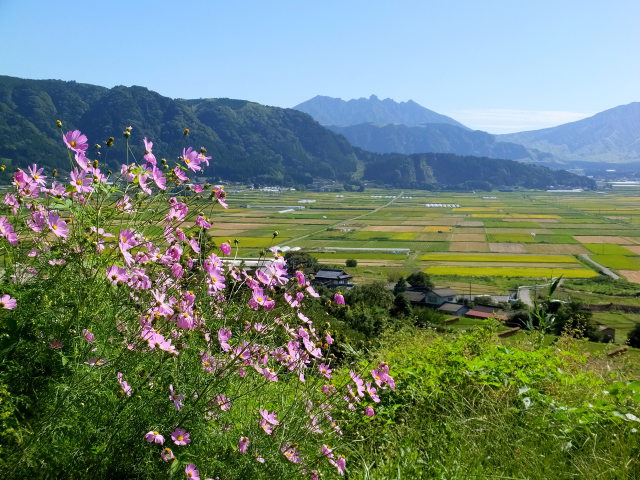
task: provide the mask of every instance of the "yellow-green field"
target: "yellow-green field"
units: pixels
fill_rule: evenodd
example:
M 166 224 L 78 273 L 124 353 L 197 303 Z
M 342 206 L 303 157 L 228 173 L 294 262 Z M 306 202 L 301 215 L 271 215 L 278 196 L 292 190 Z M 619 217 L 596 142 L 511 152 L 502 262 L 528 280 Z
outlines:
M 481 193 L 367 190 L 361 193 L 352 192 L 264 191 L 227 187 L 229 208 L 225 211 L 203 204 L 200 209 L 212 218 L 214 225 L 212 235 L 219 241 L 239 239 L 239 256 L 256 256 L 261 249 L 276 245 L 301 248 L 314 254 L 324 263 L 341 264 L 347 259 L 356 259 L 360 265 L 352 271 L 357 281 L 387 278 L 422 270 L 436 277 L 460 278 L 463 283 L 474 277 L 503 279 L 511 277 L 516 282 L 562 275 L 568 278 L 591 278 L 599 275 L 598 268 L 579 256 L 586 255 L 633 281 L 640 276 L 640 201 L 614 191 L 607 193 L 491 192 L 491 200 Z M 280 234 L 275 238 L 271 235 L 275 230 Z

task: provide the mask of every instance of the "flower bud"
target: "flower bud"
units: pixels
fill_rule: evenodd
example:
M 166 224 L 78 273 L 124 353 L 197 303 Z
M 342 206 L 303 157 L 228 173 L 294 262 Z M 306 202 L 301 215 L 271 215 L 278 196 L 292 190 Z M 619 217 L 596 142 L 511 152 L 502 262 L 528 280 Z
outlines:
M 106 145 L 109 147 L 113 146 L 114 140 L 115 140 L 114 137 L 109 137 L 107 141 L 106 140 Z
M 62 126 L 63 126 L 61 121 L 60 120 L 56 120 L 56 124 L 58 128 L 62 128 Z
M 53 169 L 52 173 L 52 177 L 55 178 L 57 176 L 58 172 L 58 170 L 57 169 Z
M 190 129 L 186 128 L 183 132 L 183 134 L 184 136 L 188 136 L 190 131 Z
M 201 147 L 200 150 L 201 153 L 203 154 L 207 153 L 207 151 L 205 147 Z

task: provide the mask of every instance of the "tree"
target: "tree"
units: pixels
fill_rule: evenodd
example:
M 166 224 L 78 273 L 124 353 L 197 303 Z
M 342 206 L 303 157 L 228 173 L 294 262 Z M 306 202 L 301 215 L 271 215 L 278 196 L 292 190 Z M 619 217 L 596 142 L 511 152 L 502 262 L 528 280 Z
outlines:
M 285 253 L 285 258 L 289 275 L 294 275 L 296 270 L 299 270 L 306 274 L 312 274 L 317 272 L 320 268 L 318 260 L 313 256 L 305 252 L 299 251 L 289 251 Z
M 422 272 L 415 272 L 407 277 L 407 282 L 414 288 L 420 289 L 429 290 L 433 288 L 433 284 L 430 278 L 426 273 Z
M 352 268 L 357 267 L 357 260 L 353 259 L 347 259 L 345 263 L 346 267 L 348 267 Z
M 407 290 L 408 286 L 408 285 L 404 277 L 401 277 L 395 285 L 394 288 L 393 292 L 396 296 L 397 295 Z
M 632 347 L 636 348 L 640 348 L 640 323 L 638 323 L 632 330 L 629 334 L 628 337 L 627 343 Z

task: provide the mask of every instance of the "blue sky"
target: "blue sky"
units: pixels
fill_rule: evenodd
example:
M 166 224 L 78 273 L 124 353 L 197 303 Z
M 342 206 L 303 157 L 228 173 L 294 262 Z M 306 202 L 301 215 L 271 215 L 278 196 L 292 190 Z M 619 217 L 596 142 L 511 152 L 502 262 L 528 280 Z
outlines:
M 473 128 L 497 133 L 546 127 L 575 120 L 617 105 L 640 100 L 640 0 L 545 0 L 427 0 L 405 1 L 359 0 L 285 1 L 271 0 L 221 1 L 86 1 L 0 0 L 0 73 L 27 78 L 52 78 L 104 85 L 143 85 L 166 96 L 187 98 L 216 97 L 241 98 L 288 108 L 319 94 L 349 99 L 372 95 L 403 101 L 412 99 L 426 107 L 451 116 Z

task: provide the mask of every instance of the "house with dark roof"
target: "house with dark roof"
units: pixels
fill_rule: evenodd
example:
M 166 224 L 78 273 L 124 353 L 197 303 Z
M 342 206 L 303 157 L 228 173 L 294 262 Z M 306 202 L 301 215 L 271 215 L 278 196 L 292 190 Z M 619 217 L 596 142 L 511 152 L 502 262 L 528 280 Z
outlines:
M 449 315 L 461 316 L 465 314 L 469 309 L 469 308 L 465 306 L 460 304 L 447 302 L 438 307 L 436 310 L 444 314 Z
M 333 269 L 322 269 L 314 274 L 314 282 L 329 287 L 341 287 L 348 288 L 353 286 L 350 282 L 353 277 L 343 270 Z
M 424 305 L 426 293 L 421 290 L 414 290 L 410 289 L 400 293 L 403 296 L 413 305 Z
M 454 303 L 458 294 L 452 289 L 448 287 L 441 288 L 435 288 L 426 292 L 425 301 L 426 305 L 434 307 L 438 307 L 446 303 Z

